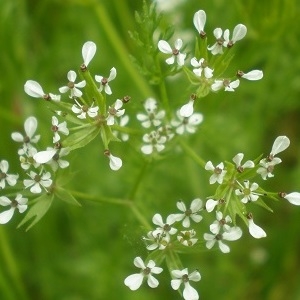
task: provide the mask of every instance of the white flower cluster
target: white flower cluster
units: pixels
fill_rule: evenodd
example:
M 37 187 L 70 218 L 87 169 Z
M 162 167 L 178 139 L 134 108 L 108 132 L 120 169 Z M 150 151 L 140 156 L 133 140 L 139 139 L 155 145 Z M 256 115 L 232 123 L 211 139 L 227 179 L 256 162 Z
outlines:
M 230 167 L 230 163 L 228 163 L 229 168 L 226 168 L 223 162 L 219 163 L 215 168 L 211 161 L 209 161 L 205 164 L 205 169 L 213 173 L 212 174 L 209 179 L 210 184 L 218 183 L 218 184 L 222 185 L 224 193 L 221 188 L 215 197 L 208 199 L 206 203 L 206 211 L 211 212 L 217 207 L 217 214 L 222 212 L 219 210 L 226 201 L 228 206 L 237 201 L 241 204 L 234 206 L 243 208 L 240 215 L 246 223 L 249 229 L 249 233 L 255 238 L 261 238 L 266 237 L 266 232 L 260 227 L 253 222 L 253 213 L 245 213 L 246 207 L 250 203 L 257 203 L 265 205 L 265 204 L 261 198 L 268 196 L 268 193 L 261 188 L 256 182 L 251 182 L 242 174 L 247 169 L 254 169 L 254 172 L 247 173 L 252 177 L 259 174 L 263 180 L 273 176 L 274 167 L 281 162 L 281 159 L 274 156 L 286 149 L 290 143 L 289 139 L 285 136 L 279 136 L 274 141 L 271 152 L 267 158 L 261 159 L 257 166 L 253 161 L 249 160 L 242 164 L 244 153 L 239 153 L 232 159 L 235 165 L 235 168 Z M 294 192 L 289 194 L 285 193 L 278 193 L 279 197 L 284 198 L 294 205 L 300 205 L 300 193 Z M 240 174 L 243 179 L 242 183 L 239 179 Z M 234 172 L 228 173 L 230 169 Z M 213 244 L 211 241 L 209 245 Z
M 71 69 L 67 74 L 68 83 L 58 89 L 61 94 L 69 92 L 69 98 L 73 99 L 74 103 L 71 107 L 71 111 L 81 122 L 73 119 L 73 123 L 82 125 L 78 129 L 84 128 L 99 120 L 109 126 L 112 126 L 118 123 L 117 119 L 120 118 L 119 123 L 121 127 L 125 126 L 129 121 L 129 117 L 124 115 L 125 111 L 122 105 L 129 100 L 118 99 L 104 111 L 100 111 L 100 108 L 94 99 L 89 105 L 84 94 L 80 89 L 87 88 L 87 82 L 84 80 L 77 82 L 77 73 Z M 43 89 L 39 83 L 29 79 L 24 85 L 24 89 L 27 94 L 35 98 L 42 98 L 49 101 L 53 100 L 57 102 L 61 101 L 61 95 L 48 94 L 44 93 Z M 33 154 L 35 159 L 33 163 L 47 163 L 59 153 L 60 157 L 66 155 L 70 152 L 64 148 L 58 150 L 53 148 L 48 148 L 47 150 L 37 153 L 31 150 L 31 154 Z M 56 111 L 57 115 L 52 117 L 53 143 L 60 143 L 60 134 L 69 135 L 69 131 L 66 120 L 60 123 L 57 116 L 63 116 L 62 111 Z M 115 79 L 117 74 L 116 68 L 112 67 L 108 78 L 99 75 L 95 75 L 95 81 L 99 83 L 98 92 L 104 94 L 100 97 L 113 94 L 110 85 L 111 81 Z M 84 73 L 96 52 L 96 43 L 89 41 L 83 45 L 82 50 L 83 63 L 80 68 Z M 112 170 L 117 170 L 121 168 L 122 164 L 122 160 L 112 155 L 110 150 L 106 149 L 104 153 L 109 159 L 109 164 Z M 69 165 L 57 159 L 58 166 L 63 168 Z M 121 139 L 128 140 L 128 134 L 122 134 Z M 57 165 L 52 165 L 56 169 Z M 83 135 L 82 139 L 86 138 Z
M 197 127 L 203 120 L 202 114 L 192 112 L 187 117 L 187 114 L 183 114 L 181 109 L 176 112 L 176 118 L 172 119 L 170 123 L 165 124 L 165 120 L 166 112 L 163 110 L 158 110 L 158 106 L 157 101 L 153 98 L 147 98 L 144 104 L 144 108 L 146 113 L 138 113 L 137 118 L 141 123 L 142 127 L 152 130 L 148 133 L 144 134 L 143 139 L 144 143 L 141 148 L 142 153 L 147 155 L 151 154 L 155 152 L 160 152 L 165 149 L 165 143 L 173 138 L 175 134 L 181 135 L 187 133 L 195 133 Z

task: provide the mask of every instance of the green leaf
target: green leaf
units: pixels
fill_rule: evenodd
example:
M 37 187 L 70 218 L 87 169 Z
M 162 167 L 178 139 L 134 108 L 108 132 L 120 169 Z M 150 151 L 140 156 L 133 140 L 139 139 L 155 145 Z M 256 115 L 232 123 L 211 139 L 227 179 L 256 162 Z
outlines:
M 83 129 L 74 133 L 74 134 L 68 136 L 64 141 L 64 147 L 69 147 L 70 151 L 86 146 L 89 143 L 99 134 L 100 128 L 95 126 L 91 126 Z
M 23 220 L 19 223 L 18 228 L 20 227 L 30 220 L 31 220 L 31 224 L 26 228 L 26 232 L 27 231 L 32 227 L 38 222 L 39 222 L 49 209 L 52 203 L 54 197 L 53 193 L 52 195 L 46 194 L 44 194 L 34 200 L 34 204 L 33 205 L 25 216 Z
M 66 190 L 62 188 L 56 188 L 54 194 L 61 200 L 66 202 L 67 203 L 72 204 L 77 206 L 81 206 L 81 205 L 75 198 L 71 193 Z

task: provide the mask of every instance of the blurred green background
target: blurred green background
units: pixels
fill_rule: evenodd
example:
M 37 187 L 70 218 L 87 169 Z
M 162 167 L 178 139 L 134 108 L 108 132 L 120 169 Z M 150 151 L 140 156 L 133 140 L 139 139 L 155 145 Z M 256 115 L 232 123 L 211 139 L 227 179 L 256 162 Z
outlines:
M 242 23 L 248 27 L 248 34 L 236 49 L 236 56 L 228 71 L 260 69 L 264 70 L 264 79 L 258 82 L 243 82 L 235 93 L 220 93 L 212 95 L 197 103 L 196 110 L 203 112 L 205 120 L 197 134 L 189 138 L 189 143 L 204 159 L 216 162 L 231 159 L 237 152 L 244 152 L 249 159 L 270 151 L 273 140 L 279 135 L 287 135 L 291 140 L 291 147 L 280 156 L 284 161 L 275 171 L 275 177 L 263 185 L 275 191 L 300 191 L 300 38 L 298 22 L 300 5 L 298 0 L 245 1 L 207 0 L 169 1 L 160 0 L 168 21 L 175 25 L 175 38 L 195 32 L 192 22 L 193 14 L 201 8 L 207 12 L 206 32 L 210 35 L 215 27 L 234 29 L 235 24 Z M 142 101 L 149 96 L 157 96 L 156 91 L 138 74 L 142 84 L 135 84 L 137 73 L 127 56 L 135 51 L 127 31 L 134 29 L 134 11 L 141 8 L 142 1 L 128 0 L 61 1 L 57 0 L 0 0 L 0 125 L 1 135 L 0 158 L 10 161 L 10 172 L 18 173 L 17 147 L 10 139 L 11 132 L 22 130 L 24 121 L 30 114 L 38 117 L 41 133 L 48 131 L 51 113 L 44 108 L 44 102 L 29 98 L 22 89 L 27 79 L 37 80 L 45 90 L 55 93 L 66 83 L 66 73 L 71 69 L 76 70 L 82 62 L 81 47 L 86 40 L 93 40 L 98 46 L 97 53 L 89 68 L 93 74 L 108 74 L 113 65 L 118 71 L 117 79 L 111 84 L 115 97 L 129 95 L 133 98 L 127 109 L 133 121 L 135 113 L 142 110 Z M 9 224 L 0 226 L 0 300 L 43 299 L 75 300 L 88 299 L 145 299 L 180 299 L 179 294 L 171 289 L 168 276 L 161 276 L 160 285 L 155 291 L 145 286 L 133 293 L 123 283 L 124 278 L 136 271 L 132 263 L 134 256 L 146 256 L 140 237 L 145 232 L 130 210 L 124 206 L 96 203 L 79 199 L 83 207 L 79 208 L 56 201 L 42 221 L 27 233 L 24 228 L 15 229 L 22 217 L 17 213 Z M 300 300 L 300 208 L 283 201 L 271 204 L 275 214 L 254 207 L 255 221 L 266 230 L 268 237 L 263 240 L 254 240 L 243 226 L 244 235 L 242 240 L 231 244 L 231 254 L 223 255 L 219 250 L 184 256 L 186 267 L 199 269 L 202 276 L 200 283 L 194 284 L 203 299 L 219 299 Z M 72 155 L 72 171 L 77 172 L 69 185 L 71 189 L 95 195 L 127 199 L 132 194 L 149 221 L 154 213 L 159 212 L 165 216 L 176 211 L 176 201 L 182 199 L 187 203 L 197 197 L 204 198 L 212 193 L 214 187 L 208 186 L 208 176 L 190 158 L 180 151 L 169 151 L 164 159 L 153 163 L 146 168 L 140 185 L 136 188 L 144 161 L 134 145 L 113 144 L 114 154 L 123 158 L 124 166 L 117 174 L 109 170 L 101 144 L 98 140 Z M 184 96 L 185 81 L 168 84 L 171 97 Z M 51 141 L 51 136 L 43 135 L 41 145 L 46 147 Z M 183 104 L 185 100 L 181 97 L 178 101 Z

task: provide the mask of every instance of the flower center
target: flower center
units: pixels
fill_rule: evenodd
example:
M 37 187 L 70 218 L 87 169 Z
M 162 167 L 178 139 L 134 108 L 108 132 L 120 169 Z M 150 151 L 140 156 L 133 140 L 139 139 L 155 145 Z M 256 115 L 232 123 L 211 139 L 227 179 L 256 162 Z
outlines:
M 113 107 L 109 107 L 109 114 L 113 116 L 117 114 L 117 110 Z
M 182 281 L 186 283 L 187 282 L 189 281 L 188 274 L 184 274 L 182 277 Z
M 222 173 L 222 169 L 218 167 L 217 166 L 214 170 L 214 173 L 218 175 L 220 175 Z
M 18 202 L 16 200 L 12 200 L 11 205 L 10 203 L 11 207 L 13 207 L 14 208 L 18 206 Z
M 192 214 L 192 210 L 190 208 L 186 210 L 185 213 L 186 216 L 190 216 Z
M 81 108 L 83 112 L 87 113 L 89 108 L 87 105 L 83 105 Z
M 58 130 L 58 126 L 54 125 L 51 127 L 51 129 L 53 132 L 57 132 Z
M 67 86 L 69 87 L 67 88 L 73 89 L 75 87 L 74 82 L 68 82 Z
M 179 54 L 179 50 L 175 48 L 175 49 L 172 50 L 172 54 L 176 56 Z
M 39 175 L 35 175 L 34 180 L 34 181 L 38 183 L 39 181 L 40 183 L 41 177 L 40 175 Z
M 251 194 L 251 190 L 248 188 L 244 188 L 243 192 L 245 196 L 249 196 Z
M 274 166 L 273 165 L 269 165 L 267 168 L 267 171 L 268 173 L 272 173 L 274 169 Z
M 30 138 L 27 136 L 25 136 L 23 140 L 23 142 L 27 144 L 28 143 L 30 142 Z
M 4 179 L 8 176 L 4 173 L 0 172 L 0 182 L 3 178 Z
M 101 81 L 101 83 L 103 86 L 107 84 L 108 83 L 108 79 L 107 78 L 103 78 Z
M 218 240 L 222 240 L 222 233 L 221 235 L 220 233 L 216 235 L 215 239 Z
M 163 231 L 169 232 L 171 230 L 171 226 L 169 224 L 165 224 L 163 228 L 165 230 Z
M 150 274 L 151 273 L 151 269 L 148 267 L 146 267 L 143 271 L 143 273 L 145 276 Z

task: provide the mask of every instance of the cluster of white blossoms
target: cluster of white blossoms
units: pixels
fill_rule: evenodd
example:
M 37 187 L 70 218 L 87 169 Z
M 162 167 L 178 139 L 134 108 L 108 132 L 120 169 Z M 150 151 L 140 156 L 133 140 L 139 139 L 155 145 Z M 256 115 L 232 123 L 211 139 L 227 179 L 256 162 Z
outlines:
M 117 73 L 116 68 L 112 67 L 108 78 L 101 75 L 95 75 L 94 80 L 99 83 L 98 88 L 95 90 L 96 83 L 87 83 L 87 80 L 77 80 L 77 74 L 74 70 L 70 70 L 67 74 L 68 83 L 58 89 L 61 94 L 69 93 L 69 97 L 75 102 L 71 106 L 60 103 L 62 95 L 46 94 L 41 86 L 38 82 L 29 79 L 25 84 L 24 89 L 27 94 L 35 98 L 42 98 L 49 101 L 54 100 L 60 110 L 56 110 L 56 115 L 52 117 L 53 142 L 57 146 L 53 148 L 50 147 L 46 150 L 38 153 L 34 153 L 35 163 L 48 163 L 54 157 L 67 155 L 72 150 L 64 146 L 64 141 L 61 141 L 61 134 L 66 136 L 70 133 L 67 122 L 78 125 L 70 130 L 80 130 L 89 126 L 98 126 L 102 124 L 112 127 L 115 125 L 124 126 L 128 123 L 129 117 L 124 115 L 125 111 L 123 104 L 129 101 L 129 96 L 122 99 L 118 99 L 106 109 L 106 101 L 105 95 L 112 95 L 112 91 L 110 84 L 116 77 Z M 80 68 L 81 71 L 87 73 L 87 68 L 96 53 L 96 43 L 89 41 L 83 45 L 82 50 L 83 63 Z M 109 158 L 109 165 L 112 170 L 117 170 L 121 168 L 122 164 L 122 160 L 112 154 L 108 147 L 108 137 L 105 137 L 104 143 L 105 147 L 104 155 Z M 121 139 L 128 140 L 128 135 L 124 134 Z M 59 167 L 63 168 L 68 165 L 62 162 Z M 84 145 L 84 133 L 81 138 Z M 58 118 L 65 119 L 61 123 Z M 112 135 L 117 134 L 114 129 Z M 86 88 L 86 93 L 81 90 Z M 91 96 L 91 90 L 95 95 Z M 88 79 L 93 80 L 90 76 Z M 90 98 L 93 99 L 91 103 Z
M 203 120 L 203 115 L 200 113 L 191 113 L 190 115 L 182 114 L 180 109 L 176 111 L 176 115 L 169 123 L 166 119 L 166 113 L 163 109 L 159 110 L 157 101 L 153 98 L 147 98 L 144 104 L 145 113 L 137 113 L 137 119 L 141 122 L 141 126 L 151 131 L 143 135 L 143 141 L 144 143 L 141 148 L 142 153 L 148 155 L 154 153 L 160 152 L 165 149 L 165 145 L 167 141 L 171 140 L 175 135 L 191 134 L 196 132 L 197 127 Z
M 273 143 L 272 149 L 268 157 L 261 159 L 256 165 L 253 161 L 247 160 L 244 164 L 242 161 L 244 157 L 244 153 L 238 153 L 232 160 L 234 163 L 234 168 L 231 163 L 227 163 L 227 168 L 222 161 L 215 167 L 210 160 L 205 164 L 205 169 L 212 173 L 209 179 L 210 184 L 218 183 L 220 186 L 214 196 L 207 200 L 206 205 L 206 211 L 211 212 L 217 207 L 217 215 L 224 208 L 232 207 L 228 211 L 234 211 L 244 220 L 248 227 L 250 234 L 255 238 L 261 238 L 266 237 L 266 232 L 259 226 L 254 223 L 252 212 L 245 213 L 248 207 L 251 203 L 256 203 L 261 205 L 267 207 L 262 198 L 265 197 L 274 197 L 274 193 L 268 193 L 255 182 L 249 180 L 257 174 L 259 174 L 263 180 L 273 176 L 274 167 L 281 162 L 281 159 L 274 156 L 287 149 L 290 143 L 289 139 L 285 136 L 278 136 Z M 300 193 L 296 192 L 288 193 L 278 192 L 277 196 L 284 198 L 294 205 L 300 205 Z M 248 169 L 248 179 L 244 176 L 246 169 Z M 240 205 L 235 205 L 237 201 Z M 250 172 L 252 168 L 254 171 Z M 241 177 L 243 181 L 240 180 Z

